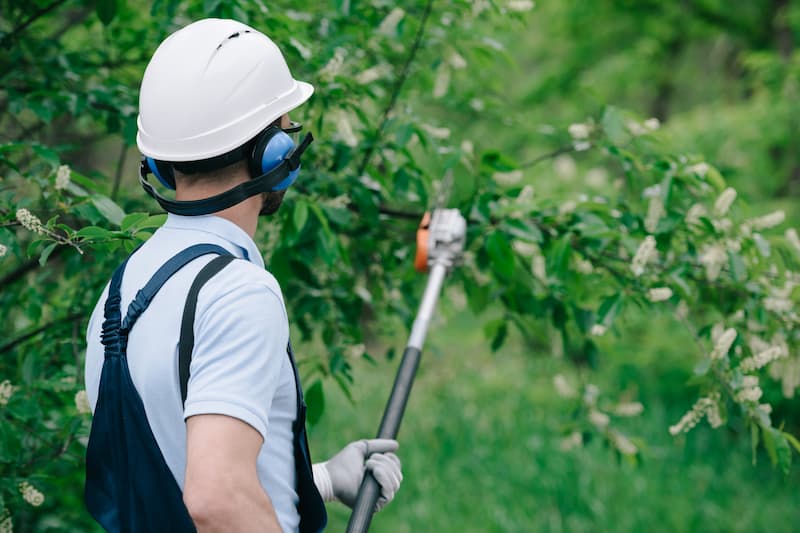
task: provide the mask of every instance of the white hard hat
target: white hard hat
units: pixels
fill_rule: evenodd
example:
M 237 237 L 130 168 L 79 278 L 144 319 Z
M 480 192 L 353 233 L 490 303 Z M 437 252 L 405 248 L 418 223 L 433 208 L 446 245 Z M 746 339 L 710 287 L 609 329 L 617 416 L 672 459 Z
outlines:
M 244 144 L 282 115 L 304 103 L 313 93 L 313 85 L 293 79 L 280 49 L 264 34 L 244 24 L 232 20 L 204 19 L 189 25 L 168 37 L 158 48 L 147 66 L 140 89 L 137 144 L 142 154 L 157 160 L 173 162 L 198 161 L 223 154 Z

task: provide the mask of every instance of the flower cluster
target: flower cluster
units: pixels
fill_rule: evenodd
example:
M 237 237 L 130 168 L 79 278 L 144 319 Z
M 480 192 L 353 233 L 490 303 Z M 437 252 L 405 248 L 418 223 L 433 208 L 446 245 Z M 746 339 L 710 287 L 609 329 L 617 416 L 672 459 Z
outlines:
M 45 498 L 43 494 L 29 483 L 26 481 L 19 484 L 19 490 L 22 495 L 24 500 L 32 506 L 37 507 L 43 504 Z
M 0 383 L 0 406 L 3 406 L 7 405 L 9 400 L 17 388 L 13 386 L 9 380 L 5 380 Z
M 739 402 L 758 402 L 763 394 L 762 390 L 759 386 L 758 377 L 754 376 L 744 376 L 742 380 L 742 384 L 740 389 L 737 393 L 735 398 Z
M 718 360 L 724 358 L 728 353 L 737 336 L 736 330 L 732 328 L 729 328 L 721 333 L 715 342 L 715 345 L 709 357 L 713 360 Z
M 656 244 L 655 238 L 651 235 L 648 235 L 640 245 L 635 254 L 631 264 L 631 269 L 634 275 L 638 277 L 644 273 L 645 267 L 657 257 Z
M 69 165 L 60 165 L 57 171 L 55 182 L 55 188 L 58 190 L 63 190 L 67 188 L 70 184 L 71 172 Z
M 669 428 L 670 434 L 674 436 L 689 431 L 696 426 L 703 417 L 706 416 L 711 426 L 715 428 L 722 424 L 722 419 L 719 410 L 719 401 L 720 397 L 719 393 L 714 393 L 708 396 L 700 398 L 687 413 L 683 415 L 679 422 Z
M 75 394 L 74 401 L 77 409 L 80 414 L 90 414 L 91 410 L 86 390 L 80 390 Z
M 40 234 L 45 234 L 45 229 L 40 219 L 34 215 L 26 208 L 21 208 L 16 211 L 16 218 L 19 223 L 28 230 Z
M 7 246 L 0 244 L 0 257 L 2 257 L 6 255 L 8 250 Z
M 660 302 L 668 300 L 672 297 L 673 293 L 672 289 L 668 287 L 659 287 L 657 288 L 653 288 L 648 291 L 648 299 L 652 302 Z
M 714 211 L 718 216 L 722 216 L 726 214 L 737 197 L 737 191 L 729 186 L 720 195 L 715 202 L 714 207 Z

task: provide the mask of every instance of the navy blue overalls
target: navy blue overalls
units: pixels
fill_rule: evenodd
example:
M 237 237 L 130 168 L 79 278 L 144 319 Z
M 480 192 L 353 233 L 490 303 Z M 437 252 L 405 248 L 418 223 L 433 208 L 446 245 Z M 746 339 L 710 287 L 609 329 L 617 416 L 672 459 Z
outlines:
M 115 271 L 110 284 L 105 309 L 101 340 L 105 348 L 103 367 L 87 451 L 85 497 L 88 511 L 107 531 L 115 533 L 194 532 L 195 527 L 183 502 L 181 490 L 164 459 L 147 420 L 143 403 L 132 381 L 127 363 L 126 349 L 130 331 L 165 282 L 190 261 L 208 253 L 222 256 L 211 261 L 198 275 L 192 287 L 193 301 L 189 326 L 185 312 L 182 330 L 192 330 L 197 293 L 204 282 L 226 265 L 234 257 L 224 248 L 209 244 L 198 244 L 185 249 L 166 262 L 137 294 L 129 306 L 125 319 L 121 319 L 120 288 L 127 260 Z M 291 361 L 296 385 L 298 410 L 292 429 L 301 533 L 317 532 L 325 528 L 327 517 L 324 503 L 314 484 L 305 428 L 306 407 L 291 347 L 287 345 L 287 354 Z M 189 364 L 187 359 L 181 361 L 181 389 L 184 402 Z M 193 337 L 186 342 L 181 334 L 181 344 L 193 344 Z M 183 354 L 187 352 L 186 346 L 181 346 Z

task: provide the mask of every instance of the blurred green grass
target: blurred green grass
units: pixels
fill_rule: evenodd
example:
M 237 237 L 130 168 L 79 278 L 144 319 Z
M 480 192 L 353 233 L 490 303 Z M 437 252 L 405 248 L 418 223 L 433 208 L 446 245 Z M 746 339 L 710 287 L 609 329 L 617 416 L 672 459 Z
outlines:
M 593 380 L 602 391 L 622 390 L 629 399 L 644 402 L 645 412 L 635 419 L 614 419 L 615 426 L 645 442 L 638 467 L 622 461 L 597 438 L 580 448 L 562 452 L 559 446 L 571 407 L 555 393 L 551 378 L 558 372 L 577 380 L 574 365 L 545 353 L 533 353 L 513 334 L 500 351 L 492 355 L 477 320 L 466 312 L 457 312 L 446 323 L 433 326 L 399 437 L 405 480 L 396 500 L 373 519 L 372 532 L 443 531 L 742 531 L 794 531 L 800 521 L 800 477 L 796 469 L 786 478 L 761 453 L 753 466 L 749 438 L 733 429 L 711 430 L 704 422 L 688 435 L 674 440 L 666 431 L 691 405 L 693 391 L 685 386 L 692 370 L 692 345 L 669 316 L 628 317 L 617 338 L 611 333 L 602 342 L 605 351 Z M 374 365 L 355 365 L 354 405 L 337 389 L 326 387 L 326 414 L 310 433 L 315 461 L 328 457 L 350 440 L 374 435 L 399 361 L 381 360 Z M 344 531 L 350 511 L 340 504 L 329 504 L 329 531 Z

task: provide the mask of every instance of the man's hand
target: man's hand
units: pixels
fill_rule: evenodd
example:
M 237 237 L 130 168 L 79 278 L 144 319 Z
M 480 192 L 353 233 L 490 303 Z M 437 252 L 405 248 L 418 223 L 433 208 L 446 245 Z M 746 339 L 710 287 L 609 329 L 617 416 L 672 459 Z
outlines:
M 352 508 L 357 498 L 359 488 L 366 471 L 370 470 L 381 488 L 381 495 L 376 504 L 375 513 L 381 509 L 394 498 L 403 478 L 399 458 L 393 452 L 400 446 L 396 440 L 386 439 L 372 439 L 352 442 L 326 462 L 313 465 L 313 470 L 315 482 L 322 496 L 325 501 L 337 500 Z

